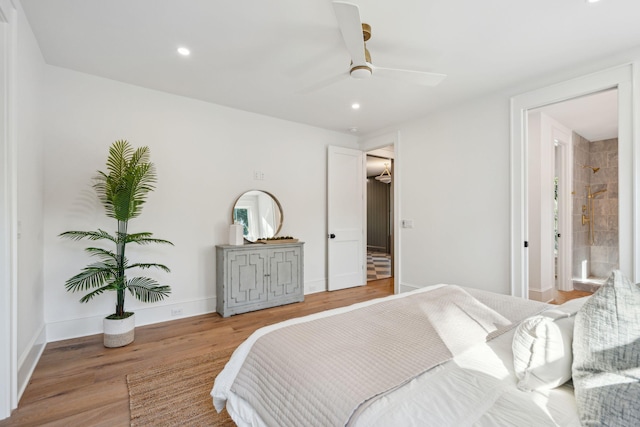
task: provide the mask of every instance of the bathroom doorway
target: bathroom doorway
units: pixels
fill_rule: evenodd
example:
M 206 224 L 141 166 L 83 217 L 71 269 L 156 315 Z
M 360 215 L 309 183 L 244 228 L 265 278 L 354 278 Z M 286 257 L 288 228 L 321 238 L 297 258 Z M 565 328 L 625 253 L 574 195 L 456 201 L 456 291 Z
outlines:
M 575 290 L 595 291 L 620 264 L 618 181 L 618 90 L 614 88 L 529 111 L 528 115 L 541 114 L 564 126 L 570 132 L 569 145 L 564 141 L 553 139 L 553 189 L 549 195 L 553 200 L 553 230 L 548 230 L 553 236 L 553 248 L 554 290 Z
M 638 182 L 638 169 L 636 165 L 640 165 L 640 153 L 634 150 L 634 129 L 640 128 L 640 119 L 634 106 L 634 76 L 637 72 L 634 64 L 625 64 L 514 96 L 510 101 L 510 149 L 511 169 L 510 173 L 511 205 L 510 213 L 511 225 L 511 267 L 510 271 L 511 285 L 511 295 L 531 299 L 530 288 L 537 284 L 530 281 L 529 273 L 532 268 L 530 264 L 531 246 L 528 244 L 531 236 L 530 223 L 530 211 L 531 197 L 529 185 L 532 169 L 529 157 L 529 149 L 532 145 L 528 137 L 528 124 L 527 117 L 530 110 L 581 97 L 617 88 L 618 146 L 618 227 L 619 269 L 633 282 L 640 282 L 640 256 L 640 234 L 634 225 L 636 216 L 636 202 L 639 192 L 634 183 Z M 553 277 L 549 286 L 553 286 Z
M 394 253 L 393 243 L 394 215 L 393 173 L 394 167 L 394 145 L 366 152 L 366 161 L 367 181 L 366 185 L 367 199 L 367 224 L 366 237 L 367 259 L 367 281 L 385 279 L 393 277 Z

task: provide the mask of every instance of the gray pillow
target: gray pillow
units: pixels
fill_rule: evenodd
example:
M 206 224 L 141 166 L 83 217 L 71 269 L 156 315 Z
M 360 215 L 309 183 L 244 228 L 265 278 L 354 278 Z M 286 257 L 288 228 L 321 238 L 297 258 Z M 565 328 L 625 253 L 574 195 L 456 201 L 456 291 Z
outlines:
M 584 305 L 577 313 L 574 326 L 572 371 L 577 405 L 581 423 L 586 426 L 640 426 L 640 287 L 631 283 L 620 271 L 614 271 L 607 281 Z

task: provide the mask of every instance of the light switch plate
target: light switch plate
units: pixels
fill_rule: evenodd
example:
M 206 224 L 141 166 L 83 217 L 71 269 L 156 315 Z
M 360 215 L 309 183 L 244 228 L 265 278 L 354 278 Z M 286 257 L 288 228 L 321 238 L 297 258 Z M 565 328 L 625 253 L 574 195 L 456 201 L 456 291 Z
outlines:
M 414 224 L 412 219 L 403 219 L 401 222 L 402 228 L 413 228 Z

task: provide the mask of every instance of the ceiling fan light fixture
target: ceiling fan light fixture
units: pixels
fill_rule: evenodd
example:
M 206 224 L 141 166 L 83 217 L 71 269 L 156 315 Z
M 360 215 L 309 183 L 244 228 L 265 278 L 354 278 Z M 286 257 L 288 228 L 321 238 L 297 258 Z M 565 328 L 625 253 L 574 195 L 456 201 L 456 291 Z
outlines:
M 386 176 L 376 176 L 375 179 L 381 182 L 386 184 L 390 184 L 391 182 L 391 178 L 392 177 L 384 175 Z
M 361 65 L 359 66 L 353 67 L 350 71 L 351 78 L 352 77 L 358 79 L 366 79 L 372 76 L 372 68 L 366 65 Z

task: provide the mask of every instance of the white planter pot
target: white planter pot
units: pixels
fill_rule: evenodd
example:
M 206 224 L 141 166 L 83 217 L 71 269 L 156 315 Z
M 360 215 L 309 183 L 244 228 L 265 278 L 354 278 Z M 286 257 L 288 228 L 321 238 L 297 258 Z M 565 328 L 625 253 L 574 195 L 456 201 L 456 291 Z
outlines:
M 110 348 L 126 346 L 134 341 L 135 323 L 135 314 L 132 315 L 124 319 L 103 319 L 103 330 L 104 346 Z

